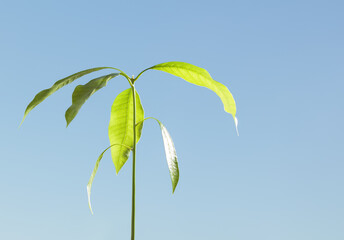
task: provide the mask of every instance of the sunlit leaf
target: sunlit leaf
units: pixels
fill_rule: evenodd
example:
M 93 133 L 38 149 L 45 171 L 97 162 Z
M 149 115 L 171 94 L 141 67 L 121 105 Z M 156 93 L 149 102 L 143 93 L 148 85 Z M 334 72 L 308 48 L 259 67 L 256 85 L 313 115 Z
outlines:
M 132 89 L 127 89 L 120 93 L 116 98 L 112 106 L 109 127 L 108 132 L 111 145 L 115 144 L 119 144 L 128 146 L 132 148 L 134 143 L 133 136 L 133 96 Z M 130 151 L 129 149 L 122 146 L 115 146 L 111 149 L 112 159 L 116 168 L 116 173 L 118 173 L 129 157 Z M 144 118 L 144 111 L 138 94 L 136 91 L 136 123 L 141 122 Z M 140 138 L 142 129 L 142 125 L 136 127 L 136 142 L 138 142 Z
M 95 68 L 84 70 L 69 76 L 60 80 L 56 82 L 55 83 L 51 88 L 43 90 L 37 94 L 34 98 L 29 104 L 26 109 L 24 115 L 22 122 L 23 122 L 29 112 L 44 100 L 49 96 L 64 86 L 71 83 L 75 80 L 87 74 L 97 71 L 105 69 L 111 69 L 111 67 L 97 67 L 99 68 Z
M 235 118 L 236 112 L 236 106 L 235 101 L 232 95 L 226 86 L 212 79 L 209 73 L 204 69 L 188 63 L 180 62 L 165 62 L 167 63 L 162 63 L 149 68 L 143 71 L 143 72 L 150 69 L 158 70 L 166 72 L 172 74 L 181 78 L 193 84 L 200 86 L 205 87 L 215 92 L 219 96 L 222 101 L 224 106 L 224 110 L 229 113 Z
M 65 116 L 67 123 L 67 127 L 70 123 L 75 117 L 79 111 L 82 106 L 91 95 L 100 89 L 106 86 L 108 81 L 113 78 L 121 74 L 117 73 L 111 73 L 113 74 L 106 75 L 92 80 L 87 83 L 88 84 L 82 85 L 78 85 L 75 89 L 72 96 L 72 104 L 67 110 L 65 114 Z
M 121 145 L 119 144 L 114 144 L 104 150 L 100 155 L 97 160 L 94 168 L 92 172 L 91 176 L 87 185 L 87 186 L 88 204 L 91 212 L 93 215 L 93 212 L 91 204 L 91 190 L 93 181 L 98 169 L 99 165 L 100 162 L 103 156 L 106 151 L 114 146 Z M 131 150 L 131 148 L 127 146 L 124 145 L 122 146 L 128 148 L 128 150 Z
M 172 192 L 174 192 L 179 180 L 179 173 L 178 162 L 175 147 L 172 139 L 169 133 L 166 128 L 159 120 L 155 118 L 150 117 L 145 119 L 141 122 L 137 124 L 137 128 L 138 127 L 144 123 L 142 122 L 148 119 L 153 119 L 157 121 L 159 125 L 160 126 L 164 144 L 166 158 L 169 170 L 172 183 Z

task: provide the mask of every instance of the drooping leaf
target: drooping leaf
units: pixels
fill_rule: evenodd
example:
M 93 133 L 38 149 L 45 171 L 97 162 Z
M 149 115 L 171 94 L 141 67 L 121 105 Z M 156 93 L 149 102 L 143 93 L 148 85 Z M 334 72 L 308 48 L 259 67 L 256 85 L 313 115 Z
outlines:
M 159 125 L 160 126 L 164 144 L 166 158 L 169 170 L 172 183 L 172 193 L 175 193 L 174 192 L 179 180 L 179 174 L 178 161 L 174 144 L 172 139 L 169 133 L 166 128 L 159 120 L 155 118 L 150 117 L 145 119 L 141 122 L 137 124 L 138 128 L 143 122 L 144 121 L 148 119 L 153 119 L 157 121 Z
M 87 74 L 97 71 L 105 69 L 114 69 L 110 67 L 96 67 L 98 68 L 93 68 L 85 70 L 79 72 L 62 79 L 54 83 L 54 84 L 51 88 L 43 90 L 37 94 L 34 98 L 29 104 L 26 109 L 24 115 L 22 122 L 23 124 L 23 122 L 30 111 L 34 108 L 49 96 L 64 86 L 71 83 L 75 80 Z
M 120 144 L 114 144 L 105 149 L 100 155 L 97 160 L 94 168 L 92 172 L 91 176 L 87 185 L 87 187 L 88 203 L 91 213 L 93 214 L 91 203 L 90 196 L 91 198 L 91 190 L 93 181 L 98 169 L 99 165 L 100 162 L 104 154 L 108 149 L 118 145 Z M 124 145 L 122 145 L 130 150 L 131 150 L 131 148 L 127 146 Z
M 133 135 L 133 96 L 132 89 L 127 89 L 120 93 L 116 98 L 112 106 L 109 127 L 108 132 L 111 145 L 115 144 L 119 144 L 128 146 L 133 149 L 133 142 L 134 144 Z M 118 173 L 129 157 L 130 151 L 129 149 L 122 146 L 115 146 L 111 149 L 112 159 L 116 169 L 116 173 Z M 136 91 L 136 123 L 141 122 L 144 118 L 144 111 L 138 94 Z M 140 127 L 136 127 L 136 142 L 138 142 L 140 138 L 142 129 L 142 125 L 138 126 Z
M 65 116 L 67 123 L 67 127 L 70 123 L 75 117 L 79 111 L 82 106 L 91 95 L 100 89 L 106 86 L 108 81 L 113 78 L 121 74 L 117 73 L 112 73 L 92 80 L 87 83 L 88 84 L 82 85 L 78 85 L 75 89 L 72 96 L 72 104 L 67 110 L 65 114 Z
M 236 106 L 235 101 L 232 95 L 226 86 L 212 79 L 209 73 L 204 69 L 188 63 L 180 62 L 165 62 L 167 63 L 162 63 L 151 67 L 141 72 L 141 74 L 145 71 L 151 69 L 163 71 L 179 77 L 193 84 L 200 86 L 205 87 L 215 92 L 219 96 L 222 101 L 224 106 L 224 110 L 232 115 L 235 120 L 236 112 Z

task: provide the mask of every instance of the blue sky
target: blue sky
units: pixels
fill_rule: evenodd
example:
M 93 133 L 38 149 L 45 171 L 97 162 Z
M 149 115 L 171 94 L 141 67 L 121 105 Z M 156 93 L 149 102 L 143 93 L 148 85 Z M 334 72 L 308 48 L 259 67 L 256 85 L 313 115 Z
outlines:
M 100 66 L 118 67 L 131 75 L 155 64 L 170 61 L 184 61 L 206 68 L 215 79 L 228 86 L 237 101 L 240 137 L 236 136 L 232 117 L 223 111 L 221 100 L 209 90 L 192 85 L 170 75 L 155 71 L 147 72 L 136 83 L 146 115 L 160 119 L 171 133 L 179 156 L 180 180 L 175 195 L 171 195 L 171 186 L 159 126 L 152 121 L 145 124 L 138 148 L 137 171 L 137 239 L 170 239 L 301 240 L 344 239 L 343 147 L 344 31 L 343 1 L 115 1 L 2 1 L 0 11 L 1 116 L 0 133 L 1 167 L 0 182 L 0 239 L 12 240 L 69 239 L 130 239 L 131 159 L 117 177 L 109 152 L 105 155 L 95 179 L 92 191 L 93 216 L 88 212 L 86 186 L 98 155 L 109 145 L 107 130 L 112 102 L 117 94 L 129 87 L 124 78 L 115 78 L 87 102 L 69 127 L 65 128 L 64 112 L 71 105 L 71 95 L 75 86 L 86 82 L 99 74 L 92 74 L 55 93 L 30 113 L 22 127 L 18 129 L 25 107 L 37 92 L 51 86 L 56 80 L 83 69 Z

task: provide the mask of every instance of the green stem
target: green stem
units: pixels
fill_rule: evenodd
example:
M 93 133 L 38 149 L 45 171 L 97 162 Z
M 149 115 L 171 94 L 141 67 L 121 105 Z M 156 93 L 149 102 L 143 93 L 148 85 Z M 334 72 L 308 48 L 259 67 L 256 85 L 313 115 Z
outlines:
M 131 88 L 132 88 L 133 98 L 133 142 L 134 140 L 133 146 L 133 150 L 132 148 L 133 153 L 132 178 L 132 207 L 131 226 L 131 240 L 134 240 L 135 238 L 135 171 L 136 151 L 136 127 L 135 129 L 136 123 L 136 92 L 135 88 L 134 83 L 132 83 Z

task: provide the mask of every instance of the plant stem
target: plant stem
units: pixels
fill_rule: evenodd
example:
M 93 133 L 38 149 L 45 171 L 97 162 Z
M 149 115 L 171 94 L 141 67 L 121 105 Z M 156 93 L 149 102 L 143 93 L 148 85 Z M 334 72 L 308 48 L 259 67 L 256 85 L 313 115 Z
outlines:
M 131 240 L 134 240 L 135 238 L 135 175 L 136 147 L 136 127 L 135 129 L 136 123 L 136 92 L 135 88 L 134 83 L 132 83 L 131 88 L 132 88 L 133 98 L 133 142 L 134 140 L 133 147 L 133 152 L 132 179 L 132 207 L 131 226 Z

